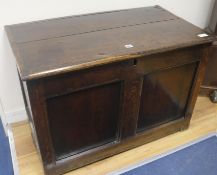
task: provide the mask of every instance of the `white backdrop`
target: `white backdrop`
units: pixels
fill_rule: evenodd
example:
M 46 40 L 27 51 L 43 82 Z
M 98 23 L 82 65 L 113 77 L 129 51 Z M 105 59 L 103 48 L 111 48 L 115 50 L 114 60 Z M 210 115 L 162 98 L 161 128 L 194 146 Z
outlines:
M 156 5 L 160 5 L 165 8 L 169 10 L 175 14 L 200 27 L 203 28 L 207 26 L 210 16 L 214 0 L 78 0 L 80 1 L 72 0 L 0 0 L 0 95 L 6 115 L 9 119 L 9 121 L 16 121 L 24 118 L 24 107 L 15 64 L 15 59 L 11 50 L 3 27 L 6 25 L 37 20 L 64 16 L 94 12 L 113 10 L 131 8 L 149 6 Z

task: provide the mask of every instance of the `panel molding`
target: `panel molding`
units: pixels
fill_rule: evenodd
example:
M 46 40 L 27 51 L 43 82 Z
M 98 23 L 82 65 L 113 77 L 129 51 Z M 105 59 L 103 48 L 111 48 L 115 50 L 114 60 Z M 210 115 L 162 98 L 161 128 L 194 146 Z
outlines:
M 105 83 L 101 83 L 93 86 L 86 86 L 79 88 L 74 91 L 71 91 L 54 96 L 50 98 L 46 98 L 47 115 L 49 127 L 51 134 L 52 141 L 55 152 L 56 160 L 59 160 L 85 152 L 100 146 L 106 145 L 110 143 L 114 143 L 118 141 L 119 133 L 120 103 L 122 96 L 122 81 L 118 81 L 110 81 Z M 94 129 L 93 124 L 100 121 L 100 126 L 104 126 L 104 130 L 102 127 L 98 127 L 99 129 Z M 88 124 L 83 125 L 83 123 L 81 128 L 77 128 L 76 122 L 82 124 L 85 120 Z M 65 140 L 66 136 L 72 140 L 76 140 L 76 143 L 70 142 L 66 139 Z M 64 127 L 66 129 L 60 132 L 60 127 Z M 91 142 L 89 138 L 93 138 Z M 84 131 L 89 133 L 84 134 Z M 95 134 L 91 133 L 92 130 Z M 63 115 L 65 117 L 59 117 Z M 88 113 L 85 111 L 89 111 Z M 70 135 L 67 133 L 71 133 Z M 61 141 L 61 145 L 59 144 Z M 86 145 L 85 147 L 84 142 Z
M 96 88 L 107 85 L 115 83 L 123 83 L 123 81 L 118 79 L 117 80 L 109 81 L 107 81 L 103 83 L 91 85 L 78 88 L 68 90 L 67 92 L 59 93 L 54 95 L 50 95 L 46 97 L 46 100 L 49 100 L 54 98 L 58 98 L 64 96 L 71 95 L 75 93 L 79 93 L 78 92 L 87 90 L 92 88 Z

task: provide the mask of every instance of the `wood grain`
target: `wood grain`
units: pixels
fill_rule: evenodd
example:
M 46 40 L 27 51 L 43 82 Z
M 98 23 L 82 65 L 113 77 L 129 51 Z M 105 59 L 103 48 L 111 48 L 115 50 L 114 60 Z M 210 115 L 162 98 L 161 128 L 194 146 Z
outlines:
M 203 30 L 181 19 L 167 11 L 159 7 L 147 7 L 137 9 L 115 12 L 104 13 L 56 19 L 16 25 L 6 26 L 6 30 L 15 55 L 17 60 L 17 64 L 22 80 L 27 80 L 73 71 L 104 64 L 129 59 L 136 56 L 148 55 L 154 53 L 171 50 L 178 48 L 208 43 L 214 40 L 213 36 L 201 38 L 196 35 L 204 32 Z M 135 47 L 128 49 L 124 47 L 130 43 Z M 64 23 L 66 19 L 71 24 Z
M 95 31 L 105 30 L 136 25 L 148 23 L 158 22 L 163 20 L 167 21 L 168 20 L 173 20 L 178 18 L 164 9 L 158 6 L 153 7 L 139 8 L 119 10 L 80 15 L 57 18 L 30 22 L 8 26 L 6 28 L 13 34 L 12 41 L 16 43 L 30 42 L 38 40 L 44 40 L 52 38 L 55 38 L 72 35 L 78 35 L 84 33 L 97 32 Z
M 217 90 L 217 52 L 217 42 L 214 42 L 211 48 L 210 53 L 209 59 L 208 61 L 207 68 L 205 73 L 205 77 L 200 90 L 200 95 L 202 96 L 206 96 L 210 97 L 210 96 L 213 92 Z M 207 27 L 206 30 L 207 31 L 212 34 L 217 34 L 217 1 L 215 0 L 215 3 L 213 7 L 212 12 L 211 18 Z M 212 101 L 213 100 L 215 98 L 211 98 Z
M 179 132 L 161 139 L 144 145 L 109 158 L 103 160 L 84 167 L 71 172 L 66 175 L 82 175 L 86 174 L 97 175 L 103 175 L 107 173 L 111 172 L 146 159 L 172 149 L 206 135 L 212 132 L 217 132 L 217 105 L 211 103 L 208 98 L 203 97 L 199 97 L 197 101 L 189 129 L 181 132 Z M 20 173 L 20 175 L 44 175 L 41 161 L 32 140 L 31 135 L 31 131 L 28 123 L 23 123 L 18 125 L 13 126 L 13 131 Z
M 160 7 L 151 7 L 99 13 L 54 19 L 7 26 L 6 30 L 17 60 L 17 66 L 24 95 L 26 108 L 29 115 L 33 137 L 41 156 L 46 175 L 59 175 L 128 150 L 184 129 L 188 127 L 197 96 L 204 74 L 208 57 L 209 48 L 215 38 L 214 36 L 201 37 L 197 35 L 205 31 L 181 19 Z

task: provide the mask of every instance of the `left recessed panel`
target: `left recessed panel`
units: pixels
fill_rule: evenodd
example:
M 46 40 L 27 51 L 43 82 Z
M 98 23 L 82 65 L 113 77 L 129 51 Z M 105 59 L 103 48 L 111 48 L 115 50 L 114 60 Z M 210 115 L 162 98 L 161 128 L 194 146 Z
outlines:
M 115 82 L 113 83 L 105 84 L 83 89 L 67 94 L 61 95 L 47 99 L 47 112 L 49 125 L 55 154 L 57 160 L 73 155 L 110 143 L 118 140 L 118 129 L 119 115 L 121 99 L 121 82 Z

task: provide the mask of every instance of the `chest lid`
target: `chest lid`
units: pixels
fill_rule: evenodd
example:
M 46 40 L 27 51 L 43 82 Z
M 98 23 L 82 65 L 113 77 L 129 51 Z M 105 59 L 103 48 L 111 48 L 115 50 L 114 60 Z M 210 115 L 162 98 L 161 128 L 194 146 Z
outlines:
M 147 7 L 88 14 L 51 19 L 25 23 L 5 26 L 6 31 L 17 61 L 17 66 L 22 80 L 29 80 L 82 69 L 95 66 L 133 58 L 139 56 L 145 55 L 191 46 L 208 43 L 212 42 L 215 38 L 214 36 L 199 36 L 205 32 L 199 28 L 172 14 L 159 6 L 153 7 Z

